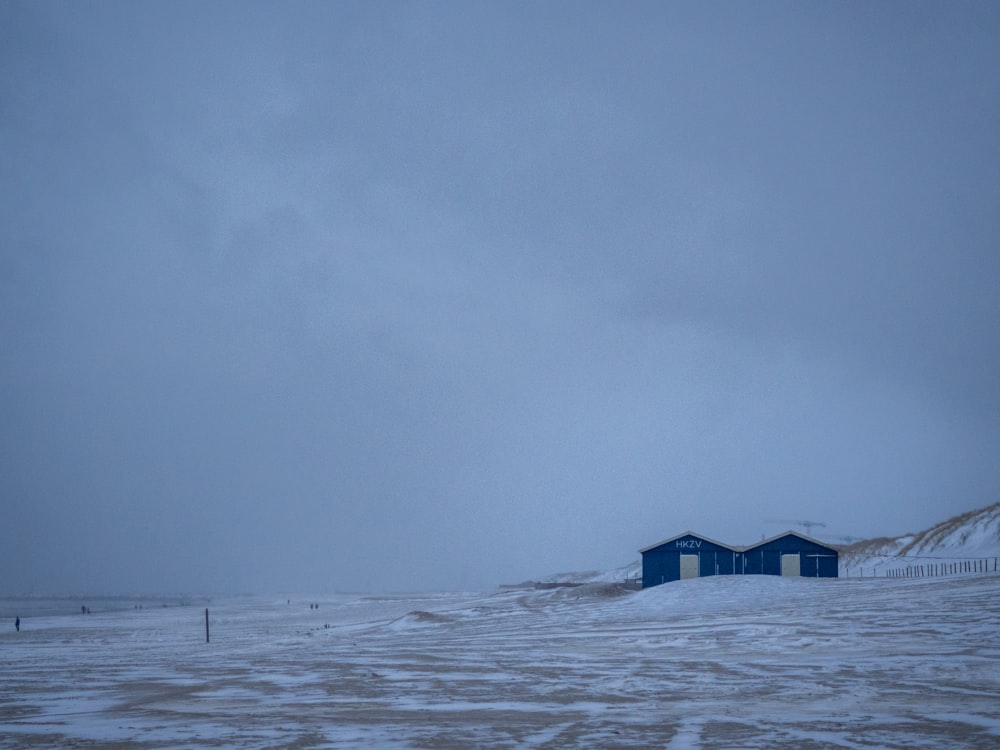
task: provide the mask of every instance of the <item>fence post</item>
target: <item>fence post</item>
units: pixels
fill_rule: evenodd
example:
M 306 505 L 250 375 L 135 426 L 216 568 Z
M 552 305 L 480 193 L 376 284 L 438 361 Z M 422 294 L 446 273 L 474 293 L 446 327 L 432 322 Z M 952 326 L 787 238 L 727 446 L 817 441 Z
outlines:
M 205 610 L 205 625 L 206 643 L 209 643 L 209 611 L 207 607 Z

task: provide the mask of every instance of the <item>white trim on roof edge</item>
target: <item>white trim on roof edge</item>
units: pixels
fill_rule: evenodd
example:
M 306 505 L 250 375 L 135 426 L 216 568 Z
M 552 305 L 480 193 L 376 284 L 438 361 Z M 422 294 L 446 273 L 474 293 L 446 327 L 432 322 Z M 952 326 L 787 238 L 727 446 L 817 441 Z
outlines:
M 792 530 L 788 530 L 754 544 L 738 546 L 720 542 L 703 535 L 691 531 L 687 531 L 639 550 L 640 555 L 644 553 L 679 539 L 686 536 L 693 536 L 721 547 L 737 552 L 742 552 L 759 547 L 790 535 L 811 543 L 824 547 L 837 550 L 837 546 L 818 540 L 806 535 Z

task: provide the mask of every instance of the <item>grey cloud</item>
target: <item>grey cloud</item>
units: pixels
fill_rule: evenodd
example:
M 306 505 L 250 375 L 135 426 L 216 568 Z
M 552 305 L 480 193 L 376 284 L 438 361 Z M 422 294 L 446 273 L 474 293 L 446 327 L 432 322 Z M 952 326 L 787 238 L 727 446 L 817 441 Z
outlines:
M 691 526 L 715 537 L 753 540 L 770 517 L 825 519 L 835 534 L 897 533 L 996 499 L 997 252 L 997 13 L 988 5 L 793 6 L 392 4 L 7 4 L 3 6 L 0 128 L 8 146 L 0 187 L 3 421 L 0 542 L 13 561 L 0 575 L 2 590 L 386 588 L 481 586 L 564 568 L 619 565 L 646 543 Z

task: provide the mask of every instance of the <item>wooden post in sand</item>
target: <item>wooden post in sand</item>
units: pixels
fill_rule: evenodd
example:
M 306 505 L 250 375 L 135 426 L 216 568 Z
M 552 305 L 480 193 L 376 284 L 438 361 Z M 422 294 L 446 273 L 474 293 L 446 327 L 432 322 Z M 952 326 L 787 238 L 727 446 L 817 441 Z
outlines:
M 209 611 L 207 607 L 205 610 L 205 625 L 206 639 L 206 643 L 209 643 Z

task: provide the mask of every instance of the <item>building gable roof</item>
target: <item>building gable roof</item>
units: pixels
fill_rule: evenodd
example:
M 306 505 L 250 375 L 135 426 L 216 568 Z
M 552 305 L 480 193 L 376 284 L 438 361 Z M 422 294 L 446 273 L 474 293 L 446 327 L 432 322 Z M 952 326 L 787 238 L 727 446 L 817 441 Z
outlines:
M 763 540 L 754 544 L 737 549 L 740 551 L 746 551 L 757 548 L 786 537 L 792 536 L 818 546 L 836 551 L 836 548 L 829 544 L 818 540 L 801 533 L 789 530 Z
M 639 550 L 640 554 L 644 553 L 688 536 L 692 536 L 698 539 L 708 542 L 712 544 L 730 550 L 737 551 L 740 549 L 728 544 L 723 543 L 691 531 L 684 532 Z
M 820 541 L 801 533 L 789 530 L 750 545 L 739 546 L 723 543 L 691 531 L 687 531 L 646 547 L 639 550 L 640 554 L 647 552 L 683 538 L 689 536 L 708 542 L 719 547 L 737 552 L 743 552 L 763 546 L 786 537 L 791 536 L 821 547 L 837 551 L 835 546 Z

